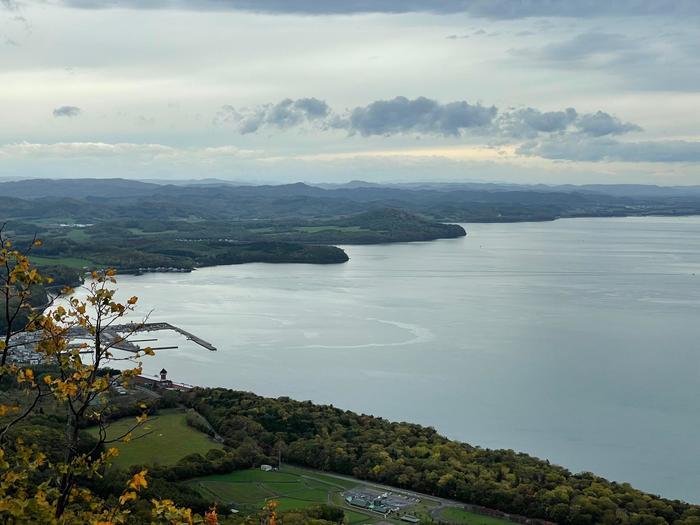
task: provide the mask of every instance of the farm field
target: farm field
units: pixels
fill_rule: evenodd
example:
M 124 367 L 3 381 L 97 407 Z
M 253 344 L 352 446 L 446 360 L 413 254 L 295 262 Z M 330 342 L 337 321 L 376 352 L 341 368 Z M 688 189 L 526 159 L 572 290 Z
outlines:
M 450 507 L 441 511 L 439 515 L 442 520 L 458 525 L 508 525 L 512 523 L 508 521 L 474 513 L 455 507 Z
M 228 505 L 239 510 L 253 512 L 263 507 L 267 500 L 273 499 L 278 502 L 280 510 L 300 509 L 319 504 L 328 504 L 343 508 L 348 525 L 375 524 L 381 522 L 398 524 L 403 522 L 395 518 L 385 518 L 371 512 L 348 507 L 344 500 L 343 491 L 364 485 L 360 481 L 336 478 L 330 475 L 307 469 L 284 465 L 281 471 L 264 472 L 260 470 L 251 470 L 237 471 L 229 474 L 213 475 L 187 482 L 207 497 L 213 497 L 223 505 Z M 506 525 L 511 522 L 475 514 L 456 507 L 443 509 L 439 514 L 439 520 L 457 525 Z M 427 498 L 406 511 L 419 517 L 428 518 L 440 503 Z
M 65 266 L 70 268 L 81 269 L 85 267 L 89 267 L 93 265 L 92 261 L 87 259 L 71 257 L 45 257 L 32 255 L 31 259 L 33 264 L 40 266 Z
M 264 506 L 266 500 L 273 499 L 279 503 L 279 510 L 299 509 L 321 504 L 330 504 L 343 507 L 343 500 L 340 494 L 344 489 L 357 485 L 357 483 L 343 480 L 339 480 L 299 468 L 285 466 L 282 471 L 265 472 L 258 470 L 246 470 L 220 475 L 214 475 L 193 480 L 188 483 L 207 496 L 214 497 L 222 503 L 246 511 L 254 511 Z M 344 508 L 348 524 L 372 524 L 382 520 L 380 516 Z
M 161 411 L 158 415 L 152 417 L 141 427 L 133 432 L 132 439 L 129 443 L 125 445 L 118 443 L 112 444 L 119 450 L 120 454 L 113 462 L 114 466 L 125 468 L 135 464 L 150 465 L 169 465 L 174 464 L 187 455 L 195 453 L 206 454 L 210 449 L 223 447 L 207 435 L 187 425 L 185 411 L 173 409 Z M 108 432 L 108 440 L 117 437 L 129 430 L 134 423 L 134 418 L 124 418 L 113 423 Z M 97 428 L 89 429 L 92 434 L 97 434 Z

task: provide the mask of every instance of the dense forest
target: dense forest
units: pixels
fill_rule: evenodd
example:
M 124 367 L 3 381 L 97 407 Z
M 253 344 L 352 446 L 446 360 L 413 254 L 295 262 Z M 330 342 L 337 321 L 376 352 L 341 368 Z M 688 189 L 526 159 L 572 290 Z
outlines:
M 489 450 L 447 439 L 431 428 L 413 424 L 390 422 L 381 418 L 358 414 L 333 407 L 283 398 L 273 399 L 225 389 L 197 389 L 190 392 L 168 392 L 148 409 L 153 415 L 163 408 L 186 405 L 205 417 L 224 441 L 225 448 L 188 456 L 171 466 L 149 467 L 149 486 L 132 512 L 135 517 L 147 515 L 149 498 L 166 498 L 201 514 L 215 503 L 188 484 L 187 480 L 276 462 L 277 451 L 281 448 L 283 461 L 464 502 L 565 525 L 617 524 L 622 525 L 700 525 L 700 507 L 642 492 L 627 484 L 610 482 L 591 473 L 574 474 L 559 466 L 512 450 Z M 37 445 L 51 458 L 61 458 L 60 440 L 63 428 L 60 419 L 43 410 L 13 430 L 12 437 L 22 436 L 26 443 Z M 108 500 L 115 497 L 128 479 L 142 467 L 134 466 L 128 472 L 112 468 L 99 478 L 84 481 L 86 488 Z M 320 506 L 282 515 L 281 524 L 305 523 L 342 522 L 342 509 Z M 112 417 L 123 417 L 140 413 L 137 408 L 117 405 L 112 408 Z M 88 432 L 81 431 L 80 450 L 90 450 L 95 441 Z M 187 421 L 192 425 L 199 426 L 198 417 Z M 230 523 L 244 522 L 245 516 L 241 516 Z M 6 380 L 0 391 L 10 388 Z M 227 516 L 228 510 L 221 507 L 220 513 Z

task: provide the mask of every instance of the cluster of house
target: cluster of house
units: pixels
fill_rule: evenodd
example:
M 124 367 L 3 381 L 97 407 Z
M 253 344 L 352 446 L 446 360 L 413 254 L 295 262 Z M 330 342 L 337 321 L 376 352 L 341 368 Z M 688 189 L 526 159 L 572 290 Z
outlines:
M 42 355 L 35 351 L 40 337 L 39 333 L 28 332 L 13 335 L 10 343 L 11 347 L 11 351 L 8 356 L 8 362 L 12 364 L 27 365 L 39 365 L 42 361 Z

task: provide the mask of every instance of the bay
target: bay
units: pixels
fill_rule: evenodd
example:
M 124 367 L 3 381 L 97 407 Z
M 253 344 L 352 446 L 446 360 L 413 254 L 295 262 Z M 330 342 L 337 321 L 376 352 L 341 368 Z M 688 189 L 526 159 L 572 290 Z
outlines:
M 145 374 L 154 375 L 164 366 L 175 382 L 252 391 L 261 395 L 308 399 L 364 413 L 433 426 L 447 436 L 488 448 L 510 448 L 542 457 L 575 471 L 585 470 L 665 496 L 700 503 L 700 217 L 572 219 L 544 223 L 466 224 L 467 238 L 418 243 L 344 247 L 351 259 L 347 264 L 326 266 L 251 264 L 200 269 L 190 274 L 153 274 L 119 277 L 120 296 L 139 295 L 139 312 L 151 311 L 150 321 L 168 321 L 216 345 L 218 352 L 210 352 L 175 334 L 159 335 L 158 345 L 178 344 L 178 350 L 163 350 L 145 361 Z

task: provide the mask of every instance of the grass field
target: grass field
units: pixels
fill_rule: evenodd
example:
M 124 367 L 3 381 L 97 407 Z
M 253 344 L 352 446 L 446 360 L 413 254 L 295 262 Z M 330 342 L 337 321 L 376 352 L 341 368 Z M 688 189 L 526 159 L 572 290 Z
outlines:
M 119 456 L 114 460 L 114 465 L 125 468 L 135 464 L 152 465 L 167 465 L 174 464 L 182 458 L 193 453 L 199 453 L 204 454 L 212 448 L 221 448 L 221 445 L 212 440 L 209 436 L 194 429 L 186 424 L 185 411 L 173 410 L 165 410 L 150 419 L 140 428 L 133 433 L 132 440 L 125 444 L 119 443 L 112 445 L 119 449 Z M 134 418 L 125 418 L 112 424 L 108 433 L 108 439 L 118 436 L 127 431 L 134 423 Z M 97 429 L 91 429 L 90 432 L 96 433 Z M 137 437 L 145 434 L 144 438 Z
M 445 509 L 440 514 L 440 518 L 448 522 L 461 525 L 510 525 L 511 522 L 504 520 L 481 515 L 469 512 L 459 508 L 454 507 Z
M 285 466 L 282 471 L 264 472 L 257 470 L 236 471 L 230 474 L 209 476 L 191 481 L 190 485 L 196 487 L 204 496 L 213 497 L 222 504 L 231 505 L 242 510 L 256 510 L 263 507 L 268 499 L 273 499 L 278 502 L 280 510 L 300 509 L 319 504 L 334 504 L 342 507 L 343 500 L 340 494 L 344 489 L 356 486 L 357 482 L 336 479 L 316 472 L 298 468 Z M 348 525 L 371 524 L 380 521 L 380 517 L 344 508 Z
M 93 265 L 92 261 L 80 258 L 64 257 L 53 258 L 51 257 L 44 257 L 32 255 L 31 258 L 32 263 L 38 266 L 51 266 L 60 265 L 72 268 L 81 269 L 85 267 L 89 267 Z
M 344 227 L 338 226 L 304 226 L 294 228 L 294 230 L 307 233 L 316 233 L 326 231 L 349 232 L 357 232 L 370 231 L 366 229 L 356 226 L 348 226 Z
M 344 501 L 343 491 L 362 485 L 360 481 L 341 479 L 312 470 L 285 465 L 281 471 L 265 472 L 258 470 L 237 471 L 229 474 L 215 475 L 193 480 L 188 483 L 197 489 L 206 497 L 213 498 L 222 505 L 230 505 L 243 511 L 255 511 L 263 507 L 266 501 L 272 499 L 278 502 L 280 510 L 299 509 L 323 503 L 343 508 L 346 516 L 346 523 L 350 525 L 375 524 L 381 521 L 397 524 L 403 523 L 395 517 L 384 518 L 371 512 L 347 507 Z M 442 521 L 458 525 L 507 525 L 512 522 L 468 512 L 460 508 L 455 507 L 442 510 L 439 517 Z M 407 511 L 417 516 L 428 518 L 430 514 L 439 504 L 436 500 L 426 498 Z

